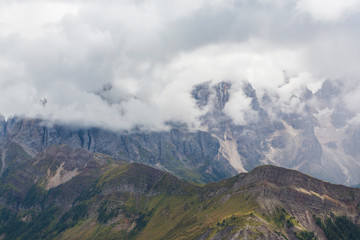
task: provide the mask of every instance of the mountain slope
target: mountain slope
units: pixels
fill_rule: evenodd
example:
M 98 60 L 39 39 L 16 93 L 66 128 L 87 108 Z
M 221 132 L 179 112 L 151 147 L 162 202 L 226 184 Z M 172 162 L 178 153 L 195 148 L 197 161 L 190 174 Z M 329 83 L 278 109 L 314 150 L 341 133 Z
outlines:
M 208 82 L 195 86 L 191 93 L 197 107 L 205 112 L 200 119 L 200 130 L 191 130 L 182 123 L 168 123 L 169 131 L 147 131 L 136 129 L 119 132 L 98 128 L 87 128 L 57 124 L 51 125 L 40 119 L 22 119 L 17 117 L 0 122 L 0 148 L 6 149 L 6 145 L 10 142 L 16 143 L 24 148 L 29 156 L 33 156 L 52 145 L 65 144 L 74 148 L 83 148 L 92 152 L 97 152 L 110 155 L 117 160 L 142 163 L 173 174 L 182 179 L 200 183 L 216 181 L 244 172 L 250 171 L 259 165 L 270 164 L 298 170 L 329 182 L 353 185 L 360 182 L 360 164 L 359 160 L 360 154 L 360 131 L 357 125 L 349 125 L 353 116 L 341 102 L 340 93 L 342 89 L 333 81 L 325 81 L 321 89 L 314 93 L 304 88 L 302 92 L 293 98 L 300 106 L 296 109 L 290 108 L 291 103 L 279 103 L 279 99 L 265 92 L 258 92 L 249 84 L 245 84 L 239 89 L 228 82 L 222 82 L 215 84 Z M 249 102 L 249 108 L 235 116 L 229 116 L 228 108 L 236 106 L 236 96 L 241 93 Z M 2 171 L 6 171 L 6 151 L 2 151 L 3 167 Z M 240 116 L 245 120 L 240 122 L 233 120 Z
M 198 182 L 206 182 L 215 181 L 235 175 L 237 172 L 222 155 L 218 150 L 220 146 L 219 141 L 209 133 L 200 131 L 194 132 L 190 132 L 183 128 L 175 128 L 170 131 L 162 132 L 150 132 L 126 133 L 112 132 L 107 130 L 94 128 L 86 129 L 57 125 L 59 126 L 47 127 L 43 126 L 41 120 L 36 120 L 20 119 L 14 118 L 3 123 L 0 141 L 0 147 L 7 142 L 14 142 L 20 145 L 31 155 L 41 152 L 49 146 L 64 144 L 76 148 L 83 148 L 90 151 L 104 153 L 112 156 L 117 160 L 142 163 L 170 172 L 183 179 Z
M 50 147 L 33 158 L 28 158 L 22 166 L 16 167 L 7 175 L 0 178 L 0 201 L 4 204 L 0 211 L 0 233 L 4 239 L 233 239 L 253 238 L 262 239 L 296 239 L 295 235 L 315 233 L 321 239 L 325 239 L 324 232 L 317 226 L 313 214 L 323 219 L 332 214 L 338 216 L 345 215 L 359 226 L 360 208 L 360 190 L 323 182 L 293 170 L 270 166 L 259 167 L 248 173 L 244 173 L 222 181 L 205 185 L 199 185 L 181 180 L 168 173 L 141 164 L 120 162 L 104 154 L 92 153 L 82 149 L 73 149 L 65 145 Z M 6 186 L 13 186 L 12 192 L 18 193 L 15 199 Z

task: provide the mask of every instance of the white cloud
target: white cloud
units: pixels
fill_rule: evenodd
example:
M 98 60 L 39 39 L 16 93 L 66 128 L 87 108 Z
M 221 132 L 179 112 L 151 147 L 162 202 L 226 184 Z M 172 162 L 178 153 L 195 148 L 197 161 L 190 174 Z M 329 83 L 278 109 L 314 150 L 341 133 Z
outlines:
M 42 117 L 49 120 L 91 126 L 102 126 L 114 129 L 127 129 L 140 125 L 149 129 L 164 129 L 167 121 L 183 121 L 194 127 L 199 126 L 199 118 L 207 109 L 199 110 L 190 94 L 192 87 L 207 80 L 216 83 L 224 80 L 233 82 L 232 96 L 224 111 L 239 124 L 247 121 L 250 101 L 241 93 L 239 86 L 245 81 L 250 82 L 260 97 L 265 91 L 277 99 L 276 106 L 289 111 L 298 110 L 300 96 L 306 87 L 315 91 L 326 78 L 347 78 L 356 83 L 360 75 L 357 68 L 360 57 L 358 21 L 355 11 L 359 4 L 349 0 L 323 3 L 316 1 L 295 0 L 291 1 L 278 0 L 274 3 L 268 0 L 212 1 L 197 0 L 191 1 L 140 0 L 108 1 L 91 0 L 65 1 L 0 1 L 0 112 L 7 117 L 15 114 L 31 117 Z M 38 101 L 45 97 L 49 101 L 44 108 Z M 318 9 L 316 4 L 327 7 Z M 289 78 L 285 80 L 284 69 Z M 314 22 L 313 18 L 325 21 Z M 299 14 L 299 10 L 309 14 Z
M 358 12 L 360 9 L 360 2 L 357 0 L 303 0 L 299 0 L 296 6 L 298 10 L 308 12 L 314 19 L 324 21 L 335 21 L 343 17 L 348 14 L 352 14 Z
M 257 117 L 256 112 L 252 110 L 251 105 L 251 99 L 245 96 L 245 95 L 242 90 L 242 88 L 238 89 L 235 89 L 233 88 L 229 90 L 230 98 L 228 102 L 226 104 L 223 111 L 227 115 L 233 120 L 234 124 L 241 125 L 245 125 L 251 121 L 256 121 Z
M 51 25 L 60 20 L 66 14 L 76 14 L 79 8 L 79 6 L 73 3 L 64 3 L 60 1 L 55 1 L 51 2 L 47 1 L 26 1 L 22 2 L 12 1 L 3 1 L 0 5 L 0 24 L 1 28 L 0 35 L 5 36 L 11 34 L 20 34 L 25 37 L 32 37 L 44 35 L 44 32 L 49 32 L 53 31 L 53 27 Z

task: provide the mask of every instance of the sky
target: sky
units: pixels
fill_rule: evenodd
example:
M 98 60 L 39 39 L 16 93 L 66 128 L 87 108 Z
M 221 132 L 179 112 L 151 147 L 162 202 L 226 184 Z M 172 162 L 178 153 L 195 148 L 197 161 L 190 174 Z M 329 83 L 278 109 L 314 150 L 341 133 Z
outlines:
M 196 84 L 207 82 L 214 84 L 225 80 L 232 83 L 230 99 L 223 111 L 237 124 L 247 124 L 243 114 L 250 109 L 250 101 L 242 92 L 243 83 L 250 82 L 259 95 L 266 93 L 278 99 L 276 103 L 283 111 L 297 111 L 300 103 L 293 100 L 295 96 L 300 96 L 306 88 L 316 93 L 326 79 L 343 82 L 348 88 L 342 100 L 352 112 L 359 113 L 360 109 L 354 102 L 360 100 L 359 76 L 360 48 L 360 0 L 172 0 L 106 0 L 41 1 L 37 0 L 0 0 L 0 112 L 6 119 L 15 116 L 44 119 L 49 123 L 60 123 L 99 127 L 115 130 L 127 130 L 137 127 L 152 130 L 164 130 L 168 121 L 184 122 L 195 128 L 199 127 L 199 118 L 209 109 L 199 109 L 190 92 Z

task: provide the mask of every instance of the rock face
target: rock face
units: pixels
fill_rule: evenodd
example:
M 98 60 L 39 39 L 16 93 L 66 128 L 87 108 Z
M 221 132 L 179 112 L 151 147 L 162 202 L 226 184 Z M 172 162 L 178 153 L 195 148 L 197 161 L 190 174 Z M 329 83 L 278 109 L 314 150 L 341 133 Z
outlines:
M 181 178 L 197 182 L 206 182 L 215 181 L 229 177 L 241 172 L 250 171 L 259 165 L 270 164 L 295 169 L 327 181 L 349 185 L 360 183 L 360 129 L 348 126 L 347 121 L 353 117 L 340 103 L 332 101 L 340 94 L 340 88 L 329 81 L 325 81 L 322 88 L 314 94 L 305 89 L 300 101 L 303 107 L 299 112 L 289 112 L 276 107 L 276 99 L 272 99 L 266 92 L 261 97 L 249 83 L 242 86 L 242 92 L 250 101 L 249 111 L 244 113 L 244 118 L 250 120 L 244 125 L 237 125 L 226 113 L 225 109 L 233 92 L 233 86 L 227 82 L 222 82 L 214 85 L 208 82 L 195 86 L 191 93 L 198 108 L 207 111 L 201 118 L 201 131 L 189 131 L 186 126 L 169 122 L 170 130 L 161 132 L 143 132 L 139 131 L 121 132 L 115 132 L 99 128 L 85 128 L 60 125 L 48 126 L 40 120 L 15 118 L 0 122 L 0 147 L 4 149 L 2 153 L 2 172 L 6 171 L 6 145 L 10 142 L 15 142 L 21 146 L 32 156 L 52 145 L 65 144 L 72 147 L 110 155 L 118 160 L 143 163 L 172 173 Z
M 250 104 L 253 120 L 242 126 L 237 125 L 224 113 L 223 109 L 226 105 L 231 93 L 231 84 L 223 82 L 212 88 L 207 84 L 197 86 L 194 91 L 202 94 L 197 95 L 193 92 L 194 97 L 201 108 L 211 104 L 209 98 L 215 101 L 213 110 L 204 116 L 203 121 L 209 132 L 218 137 L 220 143 L 229 140 L 236 143 L 239 156 L 234 158 L 235 154 L 223 154 L 229 162 L 238 172 L 242 172 L 239 166 L 243 166 L 245 170 L 249 171 L 261 164 L 270 164 L 295 169 L 327 181 L 349 185 L 360 182 L 360 161 L 359 146 L 360 138 L 359 129 L 347 123 L 353 116 L 339 101 L 335 101 L 341 91 L 340 87 L 330 81 L 325 81 L 322 87 L 314 94 L 305 88 L 302 97 L 298 100 L 302 105 L 302 110 L 289 112 L 276 107 L 276 99 L 272 99 L 266 92 L 260 97 L 250 84 L 245 84 L 242 89 L 244 95 L 251 100 Z M 233 164 L 240 161 L 242 164 Z
M 237 181 L 234 185 L 235 188 L 240 188 L 243 186 L 261 183 L 259 187 L 264 186 L 259 197 L 259 199 L 265 200 L 259 202 L 266 202 L 266 199 L 269 199 L 281 202 L 292 215 L 297 216 L 304 214 L 304 209 L 307 209 L 316 214 L 320 214 L 334 210 L 339 211 L 356 220 L 359 225 L 360 223 L 358 218 L 357 220 L 357 207 L 356 203 L 360 196 L 358 189 L 351 189 L 342 185 L 334 185 L 300 173 L 300 172 L 272 166 L 262 166 L 256 168 L 248 174 L 241 174 L 237 177 Z M 265 187 L 269 185 L 269 189 Z M 267 207 L 265 203 L 264 207 Z
M 40 120 L 11 119 L 11 121 L 3 122 L 2 141 L 4 146 L 10 141 L 18 143 L 32 155 L 43 150 L 52 145 L 64 144 L 76 148 L 83 148 L 90 151 L 102 153 L 110 155 L 119 160 L 144 163 L 173 173 L 178 176 L 193 181 L 202 182 L 215 181 L 238 173 L 218 151 L 220 146 L 219 141 L 209 133 L 201 131 L 193 132 L 189 132 L 180 128 L 175 128 L 168 132 L 133 133 L 129 134 L 113 132 L 101 129 L 80 129 L 62 126 L 47 127 L 42 125 Z
M 116 160 L 110 156 L 81 149 L 74 149 L 64 145 L 49 147 L 34 157 L 28 156 L 19 145 L 14 144 L 7 149 L 17 159 L 24 159 L 18 166 L 8 166 L 11 171 L 7 171 L 0 179 L 0 230 L 2 239 L 70 239 L 75 236 L 79 239 L 213 239 L 298 239 L 295 235 L 303 232 L 316 235 L 321 239 L 326 239 L 324 233 L 316 224 L 313 214 L 322 219 L 334 215 L 338 216 L 347 215 L 350 224 L 360 224 L 360 189 L 330 184 L 295 171 L 273 166 L 261 166 L 248 173 L 243 173 L 216 183 L 200 185 L 181 180 L 170 174 L 139 163 L 127 163 Z

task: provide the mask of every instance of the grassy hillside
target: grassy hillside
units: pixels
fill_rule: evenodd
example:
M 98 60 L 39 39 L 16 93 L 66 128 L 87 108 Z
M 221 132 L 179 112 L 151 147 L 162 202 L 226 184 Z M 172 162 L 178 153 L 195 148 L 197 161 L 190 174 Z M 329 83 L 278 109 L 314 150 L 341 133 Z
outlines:
M 316 239 L 315 235 L 324 236 L 324 231 L 315 222 L 325 220 L 332 213 L 338 216 L 347 215 L 352 229 L 358 229 L 360 190 L 329 184 L 291 170 L 269 166 L 260 167 L 248 174 L 244 174 L 216 183 L 201 185 L 180 180 L 172 175 L 138 163 L 121 163 L 113 161 L 108 155 L 90 153 L 82 149 L 75 150 L 63 145 L 51 147 L 34 158 L 30 158 L 0 179 L 0 200 L 3 204 L 0 210 L 0 235 L 4 240 L 9 239 L 233 239 Z M 14 201 L 14 195 L 9 194 L 10 185 L 17 194 Z

